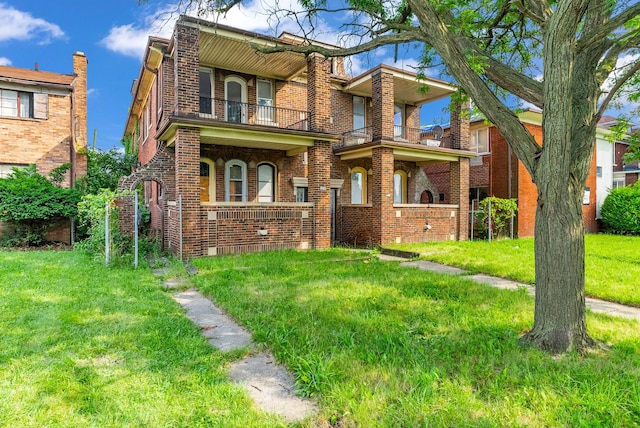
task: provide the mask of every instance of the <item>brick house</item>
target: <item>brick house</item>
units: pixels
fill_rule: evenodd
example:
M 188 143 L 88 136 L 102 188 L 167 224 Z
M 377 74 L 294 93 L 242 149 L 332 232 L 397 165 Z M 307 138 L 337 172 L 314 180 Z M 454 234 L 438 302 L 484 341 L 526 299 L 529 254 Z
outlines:
M 477 156 L 470 160 L 469 196 L 470 206 L 477 207 L 477 203 L 485 197 L 492 196 L 517 199 L 518 207 L 514 225 L 514 234 L 519 237 L 532 237 L 534 232 L 537 197 L 537 189 L 524 165 L 519 161 L 495 126 L 480 119 L 473 120 L 470 126 L 471 142 L 470 149 Z M 616 187 L 616 170 L 620 167 L 623 152 L 619 142 L 615 145 L 618 162 L 614 162 L 614 145 L 607 138 L 609 124 L 602 121 L 596 132 L 596 143 L 591 167 L 585 186 L 585 197 L 583 205 L 583 213 L 585 230 L 590 233 L 599 232 L 600 209 L 611 188 Z M 442 201 L 447 203 L 449 194 L 448 165 L 444 165 L 426 168 L 426 172 L 439 192 Z M 538 144 L 542 144 L 541 111 L 528 110 L 519 114 L 520 120 L 532 134 Z
M 189 257 L 290 248 L 325 248 L 336 242 L 364 245 L 431 240 L 467 239 L 468 159 L 473 156 L 468 150 L 468 122 L 452 115 L 453 131 L 448 148 L 440 145 L 440 130 L 419 129 L 421 105 L 449 96 L 455 89 L 445 82 L 433 79 L 417 82 L 417 75 L 382 64 L 355 77 L 346 76 L 342 59 L 287 52 L 266 55 L 255 52 L 254 47 L 305 43 L 303 39 L 287 33 L 275 38 L 183 16 L 178 20 L 171 40 L 150 37 L 140 72 L 132 90 L 133 98 L 124 133 L 137 151 L 140 165 L 132 175 L 121 180 L 120 189 L 133 189 L 143 182 L 145 202 L 151 213 L 151 226 L 169 250 Z M 455 184 L 447 204 L 434 203 L 422 165 L 450 163 L 450 181 Z M 121 201 L 121 227 L 130 232 L 132 221 L 132 202 Z M 419 91 L 425 84 L 429 91 Z
M 73 56 L 73 74 L 62 74 L 38 70 L 25 69 L 7 66 L 0 66 L 0 177 L 6 177 L 14 168 L 35 164 L 39 174 L 47 176 L 51 170 L 66 163 L 71 165 L 61 186 L 72 188 L 76 179 L 86 174 L 87 170 L 86 146 L 87 142 L 87 59 L 83 53 L 77 51 Z M 66 221 L 49 231 L 48 240 L 70 243 L 71 239 L 70 223 Z

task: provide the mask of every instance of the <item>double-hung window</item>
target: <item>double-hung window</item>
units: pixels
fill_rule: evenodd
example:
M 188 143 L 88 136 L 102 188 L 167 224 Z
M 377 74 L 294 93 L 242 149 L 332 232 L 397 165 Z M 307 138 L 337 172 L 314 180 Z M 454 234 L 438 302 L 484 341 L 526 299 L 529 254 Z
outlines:
M 257 79 L 257 108 L 258 120 L 262 122 L 274 122 L 275 120 L 273 96 L 273 85 L 271 80 Z
M 477 153 L 478 155 L 487 154 L 489 153 L 489 129 L 487 128 L 476 130 L 471 132 L 471 151 Z
M 365 97 L 355 96 L 353 98 L 353 130 L 359 130 L 365 128 Z
M 0 89 L 0 116 L 29 118 L 33 117 L 33 94 L 26 92 L 16 91 L 12 90 Z
M 246 165 L 244 162 L 237 160 L 233 160 L 226 163 L 225 168 L 225 200 L 231 202 L 245 202 L 247 199 L 247 178 Z

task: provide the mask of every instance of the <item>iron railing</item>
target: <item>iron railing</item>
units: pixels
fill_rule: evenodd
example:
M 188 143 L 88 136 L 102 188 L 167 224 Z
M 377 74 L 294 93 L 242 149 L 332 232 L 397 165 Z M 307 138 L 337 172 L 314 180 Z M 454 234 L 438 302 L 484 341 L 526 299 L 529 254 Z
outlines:
M 441 129 L 434 129 L 412 128 L 394 125 L 393 141 L 415 144 L 420 144 L 430 146 L 439 146 L 442 135 Z M 373 138 L 372 126 L 348 131 L 342 134 L 342 146 L 352 146 L 372 142 Z
M 224 122 L 253 125 L 270 126 L 283 129 L 304 130 L 309 130 L 308 121 L 309 116 L 307 111 L 303 111 L 266 105 L 258 104 L 245 103 L 214 98 L 200 97 L 200 117 Z

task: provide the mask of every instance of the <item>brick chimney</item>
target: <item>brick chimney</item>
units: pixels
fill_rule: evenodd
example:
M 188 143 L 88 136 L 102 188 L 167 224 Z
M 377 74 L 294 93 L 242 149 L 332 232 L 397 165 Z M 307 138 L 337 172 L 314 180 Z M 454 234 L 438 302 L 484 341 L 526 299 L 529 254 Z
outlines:
M 84 53 L 79 51 L 73 54 L 73 71 L 76 77 L 73 84 L 73 91 L 72 132 L 73 143 L 72 146 L 72 155 L 75 159 L 72 163 L 74 167 L 72 173 L 72 181 L 87 174 L 87 164 L 86 155 L 77 153 L 79 149 L 86 150 L 87 146 L 87 69 L 88 61 Z

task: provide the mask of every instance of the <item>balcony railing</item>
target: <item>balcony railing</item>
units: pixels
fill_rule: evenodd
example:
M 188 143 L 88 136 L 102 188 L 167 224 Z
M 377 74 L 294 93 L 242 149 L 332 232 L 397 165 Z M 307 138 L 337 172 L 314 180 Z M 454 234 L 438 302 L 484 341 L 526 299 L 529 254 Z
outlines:
M 308 111 L 303 111 L 258 104 L 253 104 L 206 97 L 200 97 L 200 117 L 224 122 L 253 125 L 270 126 L 282 129 L 302 130 L 304 131 L 308 130 Z
M 439 127 L 433 129 L 415 128 L 406 127 L 394 125 L 394 134 L 393 141 L 415 144 L 420 144 L 430 146 L 439 146 L 442 135 L 442 129 Z M 342 134 L 342 146 L 346 147 L 372 142 L 373 138 L 372 131 L 372 127 L 366 127 L 346 132 Z

